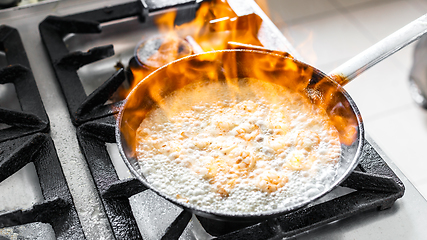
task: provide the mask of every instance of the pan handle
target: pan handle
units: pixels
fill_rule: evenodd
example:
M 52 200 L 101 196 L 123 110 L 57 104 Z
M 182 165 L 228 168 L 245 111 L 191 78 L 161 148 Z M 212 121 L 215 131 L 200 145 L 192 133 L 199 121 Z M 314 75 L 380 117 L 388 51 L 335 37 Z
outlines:
M 419 18 L 408 24 L 359 54 L 349 60 L 337 68 L 328 74 L 341 85 L 345 85 L 363 72 L 394 53 L 418 39 L 427 32 L 427 13 Z

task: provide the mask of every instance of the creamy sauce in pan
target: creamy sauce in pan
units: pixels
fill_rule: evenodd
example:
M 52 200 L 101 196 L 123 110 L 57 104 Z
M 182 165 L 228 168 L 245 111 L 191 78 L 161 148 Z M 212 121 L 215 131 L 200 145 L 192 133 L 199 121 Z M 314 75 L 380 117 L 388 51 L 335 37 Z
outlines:
M 166 98 L 158 107 L 149 112 L 137 131 L 137 155 L 141 171 L 148 181 L 159 190 L 181 201 L 186 202 L 208 209 L 227 212 L 257 212 L 290 206 L 314 196 L 318 194 L 331 183 L 335 175 L 340 155 L 340 145 L 338 133 L 323 110 L 313 105 L 304 97 L 275 84 L 249 79 L 239 81 L 239 86 L 222 83 L 200 83 L 184 87 Z

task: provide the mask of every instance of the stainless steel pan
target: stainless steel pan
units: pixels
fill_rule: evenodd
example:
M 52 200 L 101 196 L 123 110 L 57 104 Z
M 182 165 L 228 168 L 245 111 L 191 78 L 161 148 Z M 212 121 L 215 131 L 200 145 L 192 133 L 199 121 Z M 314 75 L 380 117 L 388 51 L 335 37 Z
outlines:
M 427 15 L 424 15 L 352 59 L 328 75 L 313 67 L 294 59 L 274 53 L 251 50 L 228 50 L 204 53 L 183 58 L 162 67 L 148 76 L 137 85 L 128 96 L 118 116 L 116 128 L 116 137 L 120 153 L 133 175 L 146 186 L 169 201 L 201 216 L 217 219 L 237 221 L 251 221 L 284 214 L 302 207 L 326 194 L 341 183 L 354 169 L 358 163 L 364 139 L 363 123 L 359 111 L 350 96 L 342 87 L 359 74 L 420 37 L 427 31 Z M 138 171 L 138 165 L 135 152 L 135 132 L 148 111 L 156 104 L 152 94 L 163 97 L 187 84 L 203 79 L 209 81 L 208 72 L 213 70 L 220 76 L 243 78 L 256 78 L 265 80 L 288 87 L 305 94 L 314 103 L 324 107 L 331 119 L 339 119 L 333 121 L 340 134 L 342 153 L 337 175 L 332 184 L 322 192 L 303 202 L 284 208 L 269 211 L 252 213 L 230 213 L 208 210 L 187 203 L 183 203 L 161 192 L 146 180 Z M 290 67 L 297 67 L 297 72 L 289 72 Z

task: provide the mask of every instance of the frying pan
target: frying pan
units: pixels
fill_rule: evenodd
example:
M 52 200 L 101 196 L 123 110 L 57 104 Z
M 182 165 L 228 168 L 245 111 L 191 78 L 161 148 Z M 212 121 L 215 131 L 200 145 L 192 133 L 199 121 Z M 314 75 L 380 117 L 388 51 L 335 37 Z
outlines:
M 144 79 L 131 91 L 118 115 L 116 129 L 116 138 L 121 156 L 134 176 L 151 190 L 171 202 L 200 216 L 215 219 L 233 221 L 254 221 L 265 218 L 277 216 L 298 209 L 323 196 L 341 183 L 357 166 L 363 145 L 364 137 L 364 132 L 362 119 L 355 103 L 342 86 L 349 82 L 362 72 L 422 36 L 427 30 L 427 14 L 426 14 L 358 55 L 328 75 L 313 67 L 290 57 L 272 52 L 253 50 L 224 50 L 192 55 L 172 62 L 160 68 L 149 75 Z M 148 111 L 156 105 L 156 99 L 163 98 L 172 92 L 186 85 L 199 81 L 211 81 L 228 78 L 253 78 L 278 84 L 303 94 L 313 103 L 322 106 L 326 111 L 339 133 L 341 144 L 341 156 L 336 176 L 330 185 L 322 191 L 306 200 L 287 207 L 261 212 L 223 212 L 211 210 L 180 201 L 160 191 L 150 183 L 140 173 L 135 148 L 135 133 Z

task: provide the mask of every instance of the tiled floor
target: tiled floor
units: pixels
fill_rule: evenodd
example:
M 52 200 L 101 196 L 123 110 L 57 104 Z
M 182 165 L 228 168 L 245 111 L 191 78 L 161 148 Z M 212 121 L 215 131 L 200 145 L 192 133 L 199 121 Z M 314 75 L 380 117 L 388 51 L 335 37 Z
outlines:
M 427 12 L 427 0 L 298 0 L 267 0 L 269 16 L 298 51 L 306 62 L 328 72 L 396 30 Z M 412 62 L 412 53 L 416 44 L 412 44 L 396 54 L 381 62 L 358 77 L 345 87 L 357 104 L 362 114 L 367 134 L 371 136 L 387 155 L 403 172 L 423 195 L 427 199 L 427 142 L 427 111 L 417 106 L 411 99 L 408 89 L 408 77 Z

